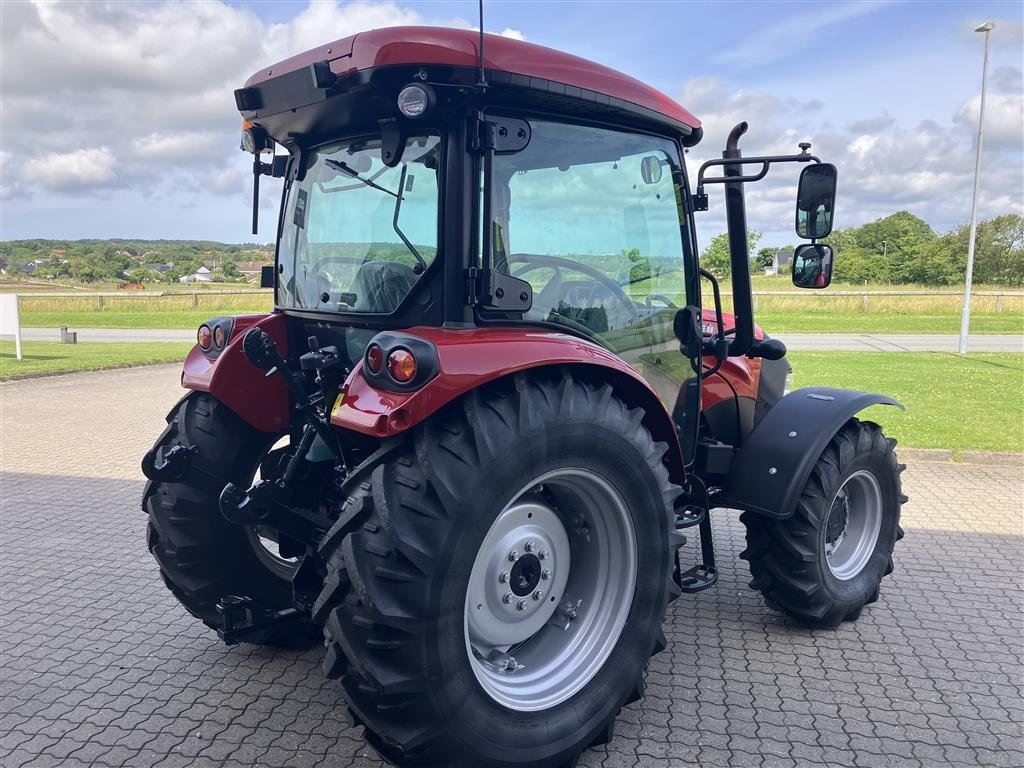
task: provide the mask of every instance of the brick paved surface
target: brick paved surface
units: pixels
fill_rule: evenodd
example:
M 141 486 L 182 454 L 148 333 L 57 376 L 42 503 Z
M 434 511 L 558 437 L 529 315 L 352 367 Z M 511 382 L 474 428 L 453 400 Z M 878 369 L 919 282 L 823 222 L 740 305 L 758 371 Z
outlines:
M 321 679 L 320 650 L 277 653 L 249 646 L 227 648 L 176 604 L 161 583 L 145 546 L 138 459 L 161 429 L 163 415 L 178 395 L 176 368 L 160 367 L 0 384 L 2 522 L 0 526 L 0 765 L 215 766 L 382 766 L 348 721 L 336 686 Z M 583 766 L 664 768 L 670 766 L 1022 766 L 1022 468 L 917 463 L 904 476 L 911 499 L 903 518 L 908 532 L 880 600 L 858 622 L 835 631 L 808 632 L 770 611 L 747 586 L 741 527 L 731 513 L 716 519 L 722 577 L 717 589 L 676 601 L 666 624 L 671 648 L 651 662 L 645 699 L 623 711 L 613 743 L 585 755 Z

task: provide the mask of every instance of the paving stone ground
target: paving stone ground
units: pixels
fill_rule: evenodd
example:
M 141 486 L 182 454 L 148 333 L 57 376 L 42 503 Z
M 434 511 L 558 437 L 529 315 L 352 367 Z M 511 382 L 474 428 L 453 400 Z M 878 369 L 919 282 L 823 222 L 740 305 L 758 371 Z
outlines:
M 162 428 L 162 417 L 179 394 L 176 368 L 166 366 L 0 384 L 0 766 L 318 766 L 378 768 L 382 765 L 347 719 L 339 690 L 319 673 L 321 650 L 276 653 L 251 646 L 225 647 L 176 603 L 161 582 L 145 545 L 138 460 Z M 613 742 L 584 756 L 586 768 L 705 766 L 1024 766 L 1022 675 L 1022 507 L 1024 467 L 913 463 L 903 478 L 911 500 L 903 515 L 907 533 L 879 602 L 866 609 L 860 621 L 833 631 L 809 631 L 772 612 L 747 585 L 746 564 L 738 559 L 743 530 L 733 513 L 720 513 L 715 523 L 722 577 L 716 589 L 674 602 L 666 621 L 669 649 L 651 662 L 645 699 L 624 709 Z

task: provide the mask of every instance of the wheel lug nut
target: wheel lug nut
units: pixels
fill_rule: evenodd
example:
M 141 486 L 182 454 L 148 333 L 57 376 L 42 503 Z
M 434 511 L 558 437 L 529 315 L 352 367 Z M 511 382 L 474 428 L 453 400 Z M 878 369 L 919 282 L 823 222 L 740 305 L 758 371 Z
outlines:
M 503 598 L 503 602 L 506 604 L 511 604 L 514 598 L 513 594 L 511 593 L 507 593 Z
M 540 590 L 536 590 L 533 594 L 533 598 L 536 602 L 537 601 L 541 600 L 544 596 L 544 592 Z
M 545 549 L 540 552 L 538 556 L 540 560 L 546 560 L 550 556 L 550 552 L 546 549 Z
M 514 562 L 519 559 L 519 554 L 518 550 L 511 550 L 508 556 L 509 561 Z
M 540 577 L 544 580 L 549 580 L 553 572 L 549 569 L 544 569 Z
M 510 572 L 502 572 L 499 576 L 499 583 L 507 583 L 510 578 Z
M 517 609 L 521 611 L 525 610 L 527 606 L 527 601 L 525 600 L 520 600 L 517 605 Z
M 534 541 L 528 541 L 525 545 L 525 551 L 528 553 L 532 553 L 535 549 L 536 546 Z

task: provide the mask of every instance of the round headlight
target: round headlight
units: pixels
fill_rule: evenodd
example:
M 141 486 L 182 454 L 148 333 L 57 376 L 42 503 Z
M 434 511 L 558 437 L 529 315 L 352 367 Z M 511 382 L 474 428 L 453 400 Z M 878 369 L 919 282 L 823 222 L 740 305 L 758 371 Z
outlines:
M 431 93 L 427 86 L 419 84 L 410 84 L 403 88 L 399 93 L 397 101 L 398 108 L 403 115 L 410 118 L 417 118 L 423 115 L 431 105 Z
M 218 349 L 222 349 L 225 347 L 227 340 L 226 331 L 222 325 L 216 325 L 213 331 L 213 340 L 214 344 Z
M 242 130 L 241 139 L 241 149 L 246 152 L 253 154 L 257 153 L 258 145 L 254 132 L 250 129 Z

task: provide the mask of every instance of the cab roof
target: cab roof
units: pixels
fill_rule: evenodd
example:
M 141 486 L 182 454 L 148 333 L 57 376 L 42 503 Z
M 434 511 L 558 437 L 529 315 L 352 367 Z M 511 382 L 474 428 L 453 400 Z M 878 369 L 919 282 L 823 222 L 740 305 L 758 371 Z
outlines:
M 360 33 L 320 46 L 256 72 L 246 82 L 247 89 L 325 60 L 336 77 L 382 67 L 404 65 L 438 65 L 475 68 L 479 66 L 479 32 L 472 30 L 418 26 L 381 28 Z M 685 125 L 695 132 L 702 125 L 695 116 L 666 95 L 630 76 L 591 61 L 545 47 L 497 35 L 486 34 L 484 49 L 484 66 L 488 73 L 506 73 L 513 81 L 521 78 L 545 83 L 550 92 L 552 83 L 567 86 L 563 95 L 574 96 L 573 89 L 579 89 L 579 98 L 603 96 L 611 100 L 620 100 L 661 116 L 668 122 Z

